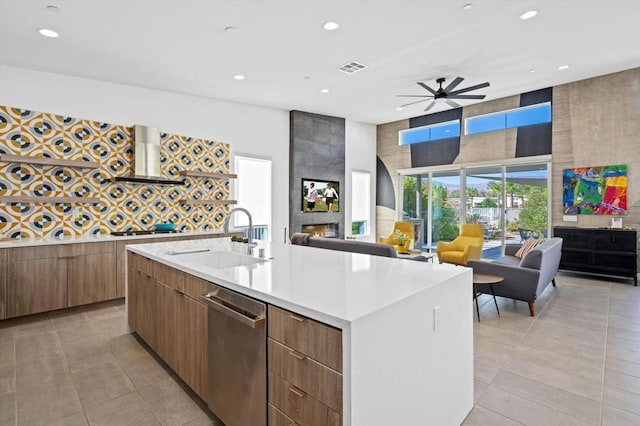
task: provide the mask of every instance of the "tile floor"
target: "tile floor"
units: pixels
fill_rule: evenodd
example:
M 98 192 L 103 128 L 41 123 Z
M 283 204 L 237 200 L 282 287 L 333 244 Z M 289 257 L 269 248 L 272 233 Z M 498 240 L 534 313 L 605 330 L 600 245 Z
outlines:
M 481 295 L 481 322 L 474 322 L 475 406 L 463 425 L 640 425 L 640 287 L 634 287 L 627 281 L 607 281 L 560 273 L 557 288 L 548 287 L 536 303 L 537 317 L 529 317 L 527 304 L 498 298 L 501 314 L 497 315 L 492 299 Z M 0 425 L 93 425 L 160 424 L 183 425 L 221 425 L 206 410 L 204 404 L 173 374 L 134 337 L 124 332 L 124 304 L 118 302 L 97 305 L 81 310 L 0 323 Z

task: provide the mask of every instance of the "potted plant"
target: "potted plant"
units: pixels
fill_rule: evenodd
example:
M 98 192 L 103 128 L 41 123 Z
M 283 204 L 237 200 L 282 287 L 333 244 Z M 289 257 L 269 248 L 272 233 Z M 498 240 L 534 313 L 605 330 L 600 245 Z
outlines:
M 412 242 L 410 237 L 406 234 L 401 231 L 402 230 L 397 229 L 394 234 L 394 238 L 398 243 L 397 251 L 401 253 L 405 253 L 410 251 Z

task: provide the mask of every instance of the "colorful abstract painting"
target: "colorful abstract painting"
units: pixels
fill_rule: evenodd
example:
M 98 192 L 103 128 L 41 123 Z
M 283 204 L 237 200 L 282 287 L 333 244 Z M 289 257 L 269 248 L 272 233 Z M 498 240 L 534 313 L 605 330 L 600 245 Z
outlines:
M 622 215 L 627 213 L 627 165 L 611 165 L 609 166 L 563 169 L 563 204 L 564 214 L 587 214 L 610 215 Z

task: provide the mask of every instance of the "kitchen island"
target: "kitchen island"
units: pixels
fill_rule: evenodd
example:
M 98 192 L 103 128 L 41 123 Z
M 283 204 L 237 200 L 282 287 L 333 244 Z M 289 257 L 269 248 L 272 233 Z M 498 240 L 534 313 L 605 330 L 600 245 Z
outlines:
M 214 284 L 261 301 L 267 305 L 269 398 L 268 408 L 270 424 L 290 424 L 291 419 L 300 424 L 387 425 L 460 425 L 473 406 L 473 332 L 471 287 L 472 273 L 467 268 L 274 243 L 266 247 L 266 260 L 231 252 L 228 238 L 127 246 L 127 300 L 128 324 L 202 397 L 206 400 L 206 348 L 216 343 L 207 340 L 206 307 L 197 300 Z M 182 323 L 190 341 L 182 341 L 183 354 L 170 354 L 174 345 L 165 341 L 181 333 L 165 331 L 172 323 Z M 187 311 L 191 312 L 175 320 L 168 317 Z M 196 253 L 182 253 L 191 250 L 210 250 Z M 304 376 L 307 363 L 312 372 Z M 180 303 L 176 310 L 172 303 Z

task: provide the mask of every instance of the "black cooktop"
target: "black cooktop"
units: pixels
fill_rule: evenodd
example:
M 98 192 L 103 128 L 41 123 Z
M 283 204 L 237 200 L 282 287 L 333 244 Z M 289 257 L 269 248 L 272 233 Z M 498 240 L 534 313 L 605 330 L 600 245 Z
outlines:
M 125 236 L 146 235 L 162 234 L 179 233 L 182 231 L 178 230 L 139 230 L 134 229 L 126 231 L 115 231 L 111 232 L 111 235 L 116 236 Z

